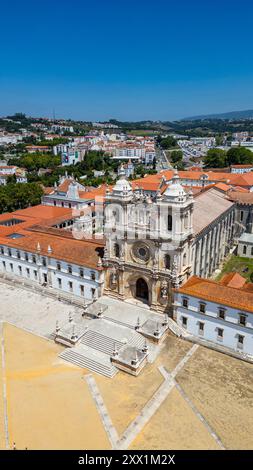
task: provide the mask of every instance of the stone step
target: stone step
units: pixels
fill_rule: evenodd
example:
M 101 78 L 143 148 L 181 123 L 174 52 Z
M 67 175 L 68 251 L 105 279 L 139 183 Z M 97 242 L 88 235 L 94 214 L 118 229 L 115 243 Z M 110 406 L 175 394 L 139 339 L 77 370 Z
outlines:
M 83 337 L 81 341 L 81 343 L 94 349 L 102 352 L 111 356 L 114 350 L 114 349 L 116 345 L 117 350 L 121 349 L 124 345 L 125 343 L 119 341 L 102 334 L 97 332 L 93 330 L 88 330 Z
M 143 336 L 140 333 L 136 332 L 136 334 L 130 339 L 128 344 L 132 346 L 134 346 L 140 349 L 144 346 L 145 342 L 145 340 Z
M 73 364 L 78 366 L 82 368 L 86 368 L 101 375 L 111 378 L 118 372 L 114 366 L 109 364 L 107 365 L 92 358 L 85 355 L 85 351 L 83 352 L 77 351 L 73 348 L 67 348 L 58 356 L 62 359 Z
M 123 322 L 113 318 L 107 316 L 103 316 L 103 318 L 107 320 L 122 326 L 133 329 L 134 330 L 135 330 L 135 326 L 129 323 Z
M 168 318 L 168 326 L 171 332 L 173 332 L 176 336 L 181 337 L 185 337 L 189 336 L 189 334 L 171 318 Z

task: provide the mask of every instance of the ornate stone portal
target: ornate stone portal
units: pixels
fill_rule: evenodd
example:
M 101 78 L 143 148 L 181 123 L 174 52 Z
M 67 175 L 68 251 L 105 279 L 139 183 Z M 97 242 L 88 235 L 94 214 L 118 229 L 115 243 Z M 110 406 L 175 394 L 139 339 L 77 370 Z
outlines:
M 193 199 L 191 194 L 187 194 L 179 183 L 177 172 L 163 195 L 158 195 L 153 202 L 139 190 L 134 192 L 123 170 L 111 193 L 106 194 L 105 219 L 105 227 L 106 247 L 103 263 L 106 268 L 105 287 L 105 294 L 121 299 L 131 299 L 142 303 L 159 312 L 172 313 L 172 288 L 177 286 L 191 275 L 192 214 L 193 208 Z

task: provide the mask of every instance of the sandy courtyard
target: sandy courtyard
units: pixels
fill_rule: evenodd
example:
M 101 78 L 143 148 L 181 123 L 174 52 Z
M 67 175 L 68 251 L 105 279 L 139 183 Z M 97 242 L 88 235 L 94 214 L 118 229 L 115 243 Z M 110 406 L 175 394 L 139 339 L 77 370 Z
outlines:
M 85 377 L 90 371 L 72 366 L 59 359 L 58 355 L 62 348 L 53 342 L 22 330 L 5 322 L 0 330 L 2 348 L 0 358 L 0 448 L 12 447 L 15 441 L 17 449 L 110 449 L 111 444 L 106 430 Z M 253 366 L 204 348 L 199 347 L 176 377 L 178 383 L 220 439 L 227 449 L 252 449 L 253 421 L 252 407 L 253 403 Z M 95 380 L 114 427 L 120 437 L 165 380 L 157 366 L 163 365 L 167 371 L 172 371 L 192 347 L 192 344 L 169 335 L 166 340 L 160 355 L 154 363 L 147 366 L 138 378 L 120 372 L 111 380 L 95 374 L 91 374 Z M 129 449 L 220 449 L 219 445 L 175 386 L 150 420 L 132 441 Z M 6 387 L 6 397 L 4 397 L 4 383 Z M 7 432 L 3 423 L 7 422 Z

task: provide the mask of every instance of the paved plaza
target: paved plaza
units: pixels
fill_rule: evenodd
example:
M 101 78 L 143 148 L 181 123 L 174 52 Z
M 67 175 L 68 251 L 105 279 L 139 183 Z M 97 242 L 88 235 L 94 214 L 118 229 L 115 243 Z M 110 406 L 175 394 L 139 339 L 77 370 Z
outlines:
M 68 321 L 69 313 L 81 321 L 81 309 L 63 303 L 23 289 L 0 283 L 1 312 L 0 337 L 0 449 L 11 448 L 14 442 L 18 449 L 81 449 L 108 449 L 112 448 L 127 449 L 252 449 L 253 417 L 249 411 L 253 406 L 253 365 L 178 338 L 169 331 L 159 350 L 159 354 L 135 377 L 120 371 L 111 379 L 84 368 L 78 367 L 61 359 L 60 355 L 66 348 L 51 341 L 50 336 L 55 327 L 56 319 L 63 323 Z M 131 337 L 131 328 L 138 312 L 142 323 L 154 315 L 150 310 L 125 303 L 119 313 L 119 302 L 106 298 L 102 298 L 111 319 L 103 319 L 107 328 L 110 321 L 112 326 L 110 333 L 114 335 L 119 325 L 113 329 L 114 321 L 118 321 L 118 314 L 130 326 L 121 328 Z M 90 326 L 97 325 L 103 326 L 103 321 L 86 319 Z M 120 342 L 125 337 L 117 337 Z

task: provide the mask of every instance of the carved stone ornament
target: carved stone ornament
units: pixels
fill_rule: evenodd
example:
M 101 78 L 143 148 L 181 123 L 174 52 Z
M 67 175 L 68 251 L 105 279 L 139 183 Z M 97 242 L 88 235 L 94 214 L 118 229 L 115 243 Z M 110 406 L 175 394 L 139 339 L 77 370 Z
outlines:
M 118 275 L 117 277 L 117 272 L 115 268 L 113 268 L 111 272 L 110 277 L 111 286 L 114 288 L 116 287 L 117 283 Z
M 161 284 L 161 296 L 164 300 L 165 299 L 168 297 L 168 285 L 166 281 L 164 279 Z

